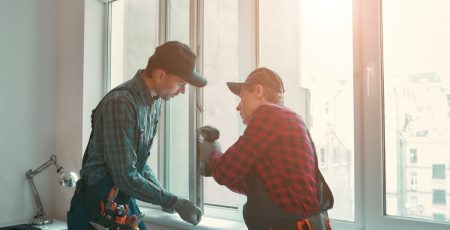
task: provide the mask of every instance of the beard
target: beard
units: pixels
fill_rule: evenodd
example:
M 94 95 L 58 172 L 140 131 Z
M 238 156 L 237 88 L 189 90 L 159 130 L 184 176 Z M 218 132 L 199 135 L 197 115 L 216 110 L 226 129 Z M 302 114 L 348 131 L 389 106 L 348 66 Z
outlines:
M 161 96 L 159 97 L 165 101 L 167 101 L 172 98 L 169 96 Z
M 174 97 L 181 93 L 180 92 L 175 90 L 176 89 L 168 89 L 160 88 L 156 88 L 155 91 L 158 95 L 161 98 L 166 101 L 172 98 L 173 97 Z

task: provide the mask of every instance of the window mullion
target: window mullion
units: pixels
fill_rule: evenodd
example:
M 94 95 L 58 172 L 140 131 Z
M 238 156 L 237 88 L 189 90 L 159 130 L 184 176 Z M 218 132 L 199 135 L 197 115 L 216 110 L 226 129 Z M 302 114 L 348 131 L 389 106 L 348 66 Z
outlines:
M 159 160 L 158 162 L 159 178 L 165 188 L 170 191 L 169 175 L 170 165 L 170 158 L 169 149 L 170 145 L 169 138 L 170 136 L 168 130 L 170 130 L 170 104 L 165 100 L 162 104 L 161 111 L 160 126 L 158 132 L 158 148 Z M 167 0 L 159 0 L 158 11 L 159 14 L 158 17 L 159 20 L 157 32 L 158 30 L 158 44 L 162 44 L 166 41 L 167 33 L 168 22 L 167 17 L 168 13 Z
M 364 140 L 363 136 L 364 130 L 364 117 L 363 113 L 364 107 L 364 98 L 363 79 L 361 76 L 360 66 L 362 62 L 362 45 L 360 33 L 361 33 L 362 18 L 361 11 L 361 1 L 353 0 L 352 12 L 353 30 L 353 70 L 354 106 L 354 123 L 355 121 L 354 130 L 354 175 L 354 187 L 355 191 L 354 195 L 355 203 L 354 222 L 352 223 L 333 221 L 333 225 L 338 229 L 360 229 L 364 227 L 365 221 L 365 193 L 364 180 L 365 182 L 364 173 Z
M 203 48 L 204 15 L 203 0 L 197 0 L 193 7 L 196 9 L 193 15 L 190 17 L 193 22 L 195 26 L 191 31 L 191 47 L 194 47 L 197 55 L 197 59 L 196 68 L 199 73 L 203 74 Z M 195 154 L 195 179 L 194 184 L 195 188 L 194 195 L 194 200 L 196 203 L 202 210 L 205 214 L 204 207 L 204 185 L 203 176 L 200 175 L 199 170 L 199 160 L 196 147 L 197 140 L 196 132 L 192 136 L 194 140 L 191 142 L 193 146 L 192 150 Z M 189 108 L 194 111 L 192 111 L 194 124 L 193 123 L 194 133 L 201 126 L 203 126 L 203 89 L 197 88 L 191 91 L 193 95 L 190 95 L 192 103 Z
M 198 125 L 197 103 L 197 94 L 198 88 L 190 86 L 189 95 L 189 198 L 193 203 L 199 205 L 197 206 L 203 207 L 202 200 L 200 196 L 202 181 L 198 172 L 197 156 L 197 152 L 196 143 L 197 143 L 196 132 Z M 199 2 L 196 0 L 189 0 L 189 45 L 194 52 L 198 53 L 198 43 L 197 39 L 198 35 L 198 26 L 197 17 L 199 10 L 198 6 Z M 196 66 L 197 70 L 201 70 L 197 59 L 197 64 Z
M 381 218 L 384 212 L 384 200 L 383 196 L 384 192 L 383 177 L 383 154 L 382 117 L 382 105 L 381 101 L 382 96 L 381 81 L 381 30 L 380 5 L 378 1 L 360 1 L 361 30 L 360 37 L 361 47 L 364 51 L 360 55 L 361 61 L 357 71 L 363 80 L 364 94 L 364 103 L 363 110 L 364 118 L 363 125 L 364 129 L 363 136 L 364 169 L 365 195 L 365 220 L 366 229 L 379 229 Z M 371 72 L 375 73 L 373 77 L 366 76 Z M 373 66 L 373 69 L 367 69 Z
M 105 70 L 104 85 L 102 95 L 106 95 L 107 92 L 110 91 L 111 87 L 111 51 L 112 29 L 112 16 L 113 18 L 112 9 L 112 2 L 111 4 L 110 2 L 105 4 L 106 12 L 105 18 L 106 26 L 106 41 L 105 50 L 104 54 L 106 58 L 105 57 L 104 66 Z

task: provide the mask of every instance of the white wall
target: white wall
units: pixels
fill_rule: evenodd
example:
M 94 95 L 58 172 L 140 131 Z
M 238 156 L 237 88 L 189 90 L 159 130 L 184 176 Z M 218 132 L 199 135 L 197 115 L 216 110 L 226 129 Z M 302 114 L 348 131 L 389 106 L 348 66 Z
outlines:
M 90 117 L 91 111 L 97 104 L 104 93 L 104 75 L 105 65 L 103 56 L 106 47 L 105 28 L 105 6 L 98 0 L 72 1 L 67 0 L 58 2 L 57 21 L 58 19 L 57 34 L 58 43 L 57 50 L 57 67 L 55 117 L 55 151 L 60 153 L 60 158 L 66 169 L 78 171 L 81 167 L 81 156 L 87 144 L 91 129 L 90 124 Z M 66 221 L 66 212 L 69 208 L 71 198 L 73 193 L 73 189 L 63 188 L 57 185 L 53 185 L 53 202 L 52 217 Z M 147 224 L 149 229 L 160 230 L 176 229 L 153 224 Z
M 55 79 L 56 58 L 55 53 L 55 0 L 28 1 L 24 0 L 0 0 L 0 152 L 0 225 L 16 221 L 25 220 L 33 216 L 36 210 L 29 185 L 26 181 L 25 174 L 27 170 L 36 168 L 48 160 L 53 151 L 53 143 Z M 49 211 L 51 200 L 51 184 L 56 183 L 57 177 L 53 167 L 36 176 L 35 182 L 40 194 L 45 209 Z
M 1 151 L 0 170 L 0 226 L 15 222 L 27 220 L 35 214 L 36 210 L 29 185 L 24 178 L 27 170 L 36 168 L 48 160 L 51 154 L 56 154 L 59 162 L 65 169 L 79 172 L 82 154 L 87 143 L 90 131 L 90 113 L 103 95 L 104 71 L 103 57 L 105 45 L 104 28 L 105 18 L 104 5 L 98 0 L 75 1 L 71 0 L 0 0 L 0 147 Z M 52 167 L 38 175 L 35 179 L 45 209 L 50 217 L 65 220 L 74 189 L 60 187 L 57 183 L 57 175 Z M 166 227 L 149 224 L 149 228 L 157 230 L 174 229 Z
M 83 57 L 84 53 L 84 13 L 85 1 L 61 0 L 56 0 L 56 26 L 55 37 L 57 38 L 56 47 L 56 60 L 55 101 L 54 138 L 55 139 L 54 150 L 59 156 L 60 162 L 67 170 L 72 170 L 78 173 L 81 166 L 82 147 L 83 107 L 83 69 L 84 61 Z M 65 220 L 67 212 L 74 189 L 62 187 L 56 184 L 52 184 L 52 195 L 53 199 L 51 215 L 55 218 Z
M 29 219 L 34 215 L 36 210 L 30 189 L 25 179 L 25 173 L 28 169 L 35 168 L 47 161 L 52 153 L 57 155 L 59 163 L 68 170 L 78 171 L 81 167 L 82 145 L 83 118 L 89 116 L 83 114 L 83 91 L 88 97 L 100 98 L 101 90 L 99 81 L 92 80 L 92 84 L 83 85 L 83 76 L 89 77 L 103 69 L 100 56 L 95 60 L 88 55 L 84 59 L 84 48 L 89 53 L 103 49 L 100 38 L 84 45 L 85 28 L 84 21 L 85 1 L 59 0 L 1 0 L 0 6 L 0 149 L 2 149 L 0 165 L 0 183 L 1 187 L 0 198 L 0 225 Z M 35 177 L 35 182 L 40 194 L 45 209 L 51 217 L 65 220 L 74 188 L 61 188 L 57 183 L 57 175 L 53 169 L 48 169 Z M 97 19 L 95 23 L 86 25 L 88 31 L 103 34 L 98 28 L 103 22 Z M 102 8 L 103 4 L 96 0 L 86 0 L 91 8 L 96 6 Z M 84 75 L 84 62 L 88 73 Z M 93 103 L 84 103 L 88 108 Z M 101 78 L 101 71 L 96 78 Z M 101 14 L 95 17 L 102 19 Z
M 59 22 L 57 28 L 58 45 L 57 50 L 57 71 L 55 115 L 55 151 L 61 154 L 60 158 L 65 168 L 75 171 L 78 175 L 81 168 L 82 155 L 89 139 L 89 135 L 91 130 L 90 121 L 91 110 L 95 107 L 102 97 L 104 88 L 104 66 L 103 57 L 105 45 L 105 26 L 104 4 L 98 0 L 73 1 L 66 0 L 58 2 L 57 17 Z M 74 190 L 61 187 L 53 184 L 53 216 L 58 219 L 65 220 L 66 216 Z

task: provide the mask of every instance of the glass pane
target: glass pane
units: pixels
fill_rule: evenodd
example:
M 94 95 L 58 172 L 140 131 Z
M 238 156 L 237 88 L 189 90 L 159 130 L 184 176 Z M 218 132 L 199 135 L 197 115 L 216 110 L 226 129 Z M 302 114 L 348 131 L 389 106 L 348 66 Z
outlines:
M 157 45 L 158 17 L 158 0 L 136 0 L 130 1 L 121 0 L 112 2 L 110 47 L 111 53 L 111 65 L 110 70 L 111 74 L 110 79 L 111 83 L 110 87 L 111 89 L 124 82 L 133 78 L 138 69 L 142 69 L 146 67 L 148 58 L 153 52 Z M 155 138 L 151 151 L 151 155 L 147 163 L 152 169 L 157 177 L 158 175 L 158 153 L 158 142 Z
M 189 111 L 189 93 L 190 87 L 187 86 L 184 94 L 181 94 L 173 98 L 166 104 L 169 110 L 168 117 L 168 127 L 165 128 L 168 133 L 167 151 L 169 158 L 169 165 L 168 176 L 169 190 L 176 195 L 189 199 Z M 177 40 L 186 44 L 189 45 L 189 1 L 181 0 L 170 0 L 168 3 L 168 26 L 167 30 L 168 36 L 168 40 Z
M 446 220 L 446 215 L 441 213 L 433 213 L 433 219 L 438 220 Z
M 354 221 L 354 112 L 353 54 L 352 7 L 352 0 L 331 1 L 327 0 L 314 0 L 282 1 L 260 0 L 260 66 L 265 66 L 276 71 L 283 80 L 286 89 L 285 98 L 285 105 L 301 115 L 309 127 L 318 152 L 319 167 L 332 190 L 335 197 L 334 207 L 329 213 L 332 219 Z
M 384 99 L 385 175 L 385 184 L 386 214 L 391 215 L 432 220 L 449 220 L 450 212 L 450 207 L 446 201 L 449 197 L 449 182 L 446 176 L 449 169 L 450 157 L 450 120 L 449 116 L 450 106 L 449 102 L 450 86 L 450 30 L 445 28 L 450 28 L 450 1 L 432 0 L 398 0 L 394 1 L 384 1 L 382 5 L 383 28 L 384 86 Z M 407 185 L 411 183 L 410 175 L 415 175 L 415 189 L 409 189 Z M 415 196 L 415 200 L 410 199 Z
M 433 169 L 432 167 L 433 173 L 433 179 L 445 179 L 446 175 L 445 173 L 446 167 L 444 164 L 433 164 Z
M 168 6 L 168 40 L 177 40 L 186 44 L 189 45 L 189 1 L 183 0 L 170 0 L 167 2 Z
M 216 127 L 221 131 L 220 140 L 224 151 L 238 139 L 240 127 L 242 127 L 239 114 L 235 109 L 238 102 L 238 98 L 230 92 L 226 85 L 226 81 L 238 81 L 238 54 L 237 50 L 238 46 L 238 0 L 231 1 L 209 0 L 204 2 L 204 65 L 203 69 L 204 75 L 208 77 L 208 86 L 204 88 L 204 115 L 203 113 L 204 124 L 212 125 Z M 239 195 L 216 183 L 213 178 L 209 177 L 204 179 L 204 204 L 232 207 L 237 208 Z
M 152 54 L 157 45 L 158 39 L 157 35 L 158 27 L 158 0 L 136 0 L 130 1 L 120 0 L 112 3 L 112 12 L 111 43 L 111 89 L 123 82 L 132 78 L 138 69 L 142 69 L 146 67 L 149 56 Z

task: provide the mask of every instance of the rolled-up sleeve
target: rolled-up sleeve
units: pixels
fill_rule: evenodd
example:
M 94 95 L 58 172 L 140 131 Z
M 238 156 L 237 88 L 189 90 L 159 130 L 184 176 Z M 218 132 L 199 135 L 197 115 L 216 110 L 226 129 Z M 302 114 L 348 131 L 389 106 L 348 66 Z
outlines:
M 137 160 L 136 149 L 135 131 L 136 125 L 136 111 L 134 106 L 132 100 L 126 97 L 114 97 L 104 104 L 103 111 L 104 116 L 102 120 L 105 146 L 105 161 L 115 183 L 118 188 L 127 194 L 145 202 L 164 206 L 175 197 L 160 186 L 153 174 L 146 178 L 137 171 L 136 164 Z

